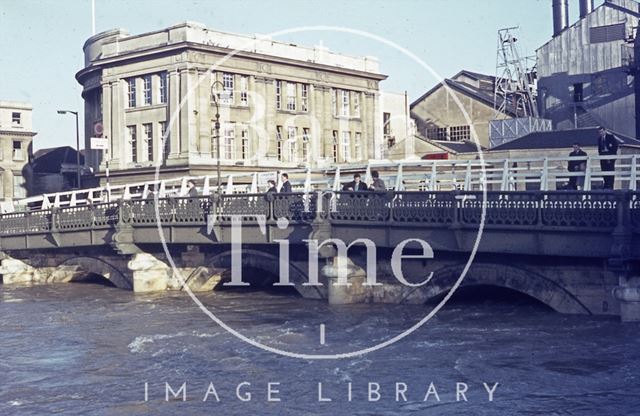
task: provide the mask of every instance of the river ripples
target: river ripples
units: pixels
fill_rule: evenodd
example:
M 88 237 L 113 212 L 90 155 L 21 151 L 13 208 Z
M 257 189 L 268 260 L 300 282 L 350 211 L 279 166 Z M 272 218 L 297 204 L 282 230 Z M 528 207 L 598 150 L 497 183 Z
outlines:
M 239 415 L 400 415 L 411 414 L 450 415 L 463 414 L 480 415 L 513 414 L 598 415 L 631 414 L 640 408 L 640 349 L 639 324 L 620 324 L 616 318 L 560 315 L 526 299 L 452 302 L 424 326 L 397 343 L 376 352 L 349 359 L 315 361 L 277 356 L 240 341 L 213 322 L 183 292 L 145 296 L 94 284 L 65 284 L 24 288 L 0 287 L 1 369 L 0 414 L 40 415 L 51 414 L 159 415 L 204 414 Z M 428 313 L 429 305 L 361 305 L 331 306 L 323 302 L 264 292 L 211 292 L 199 298 L 217 316 L 244 335 L 269 347 L 308 354 L 342 353 L 369 347 L 401 333 Z M 166 402 L 167 385 L 176 393 L 185 382 L 186 402 L 180 394 Z M 320 325 L 326 325 L 325 345 L 320 344 Z M 268 402 L 268 383 L 272 383 L 271 396 L 282 401 Z M 484 383 L 495 388 L 492 403 Z M 466 403 L 455 391 L 466 387 Z

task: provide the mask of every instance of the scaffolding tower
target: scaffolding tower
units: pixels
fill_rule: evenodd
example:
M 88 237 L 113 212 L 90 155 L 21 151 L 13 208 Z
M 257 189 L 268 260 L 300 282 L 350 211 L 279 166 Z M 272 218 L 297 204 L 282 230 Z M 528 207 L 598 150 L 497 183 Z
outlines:
M 494 90 L 494 106 L 496 119 L 507 112 L 515 113 L 515 118 L 526 117 L 537 117 L 538 115 L 535 99 L 534 74 L 532 70 L 527 69 L 527 58 L 522 58 L 517 45 L 519 31 L 519 27 L 511 27 L 498 30 L 498 38 L 496 68 L 496 80 Z

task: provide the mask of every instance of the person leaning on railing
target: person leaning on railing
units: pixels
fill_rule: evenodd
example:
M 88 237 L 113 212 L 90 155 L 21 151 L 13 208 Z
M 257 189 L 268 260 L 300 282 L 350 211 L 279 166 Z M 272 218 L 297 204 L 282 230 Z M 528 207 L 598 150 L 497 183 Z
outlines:
M 373 180 L 369 188 L 369 190 L 376 191 L 386 191 L 386 186 L 383 180 L 379 178 L 379 174 L 378 171 L 372 171 L 371 174 Z
M 572 173 L 579 172 L 586 172 L 586 160 L 569 160 L 568 165 L 568 171 Z M 584 181 L 584 174 L 579 176 L 571 176 L 569 179 L 569 183 L 568 188 L 572 190 L 579 190 L 583 189 Z M 569 157 L 585 157 L 588 155 L 580 147 L 578 143 L 573 143 L 573 151 L 569 155 Z
M 343 190 L 344 191 L 367 191 L 368 189 L 367 185 L 363 182 L 361 180 L 361 174 L 357 173 L 353 176 L 354 180 L 353 181 L 348 183 L 344 185 Z
M 618 150 L 618 141 L 612 134 L 608 133 L 604 127 L 600 126 L 598 129 L 599 136 L 598 143 L 598 151 L 599 155 L 604 156 L 616 155 Z M 600 160 L 601 170 L 604 172 L 614 172 L 616 159 Z M 607 175 L 603 177 L 604 183 L 603 189 L 613 189 L 615 180 L 615 175 Z

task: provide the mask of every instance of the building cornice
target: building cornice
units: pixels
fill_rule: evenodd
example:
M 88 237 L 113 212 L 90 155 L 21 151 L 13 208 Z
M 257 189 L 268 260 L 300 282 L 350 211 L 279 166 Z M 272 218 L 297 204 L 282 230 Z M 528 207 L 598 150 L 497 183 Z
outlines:
M 76 80 L 82 84 L 82 80 L 89 74 L 93 72 L 120 62 L 124 60 L 136 60 L 159 54 L 173 54 L 187 50 L 193 50 L 225 55 L 230 53 L 230 49 L 208 45 L 204 45 L 191 42 L 182 42 L 174 44 L 158 46 L 138 51 L 134 51 L 111 57 L 95 60 L 88 66 L 76 73 Z M 344 68 L 337 67 L 319 63 L 306 62 L 293 59 L 278 57 L 257 53 L 242 51 L 238 51 L 232 55 L 239 57 L 260 62 L 265 62 L 289 65 L 307 69 L 320 70 L 342 75 L 350 75 L 380 81 L 387 79 L 387 75 Z
M 5 136 L 11 136 L 32 137 L 38 134 L 36 133 L 38 132 L 26 131 L 6 130 L 0 130 L 0 135 Z

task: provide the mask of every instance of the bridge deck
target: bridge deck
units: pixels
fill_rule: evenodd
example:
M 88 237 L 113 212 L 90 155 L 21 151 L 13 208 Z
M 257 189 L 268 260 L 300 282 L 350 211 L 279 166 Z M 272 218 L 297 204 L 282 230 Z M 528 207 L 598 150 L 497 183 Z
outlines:
M 480 251 L 490 252 L 608 258 L 615 243 L 615 234 L 625 234 L 630 241 L 631 256 L 640 260 L 640 192 L 623 191 L 575 192 L 559 191 L 487 192 L 485 200 L 483 192 L 328 192 L 275 194 L 272 200 L 267 200 L 264 194 L 237 194 L 192 198 L 164 198 L 129 200 L 4 214 L 0 215 L 0 246 L 2 250 L 47 249 L 111 244 L 116 234 L 126 228 L 131 230 L 134 242 L 140 244 L 157 244 L 159 240 L 159 224 L 168 243 L 183 244 L 229 243 L 232 216 L 241 216 L 243 223 L 243 241 L 249 243 L 270 243 L 279 238 L 287 238 L 293 243 L 300 243 L 322 224 L 330 226 L 332 238 L 340 238 L 348 243 L 358 238 L 370 238 L 379 246 L 393 247 L 405 238 L 423 238 L 437 250 L 470 252 L 484 215 L 484 232 Z M 277 229 L 277 220 L 287 219 L 290 226 L 285 230 Z M 266 223 L 267 232 L 259 231 L 259 221 Z

